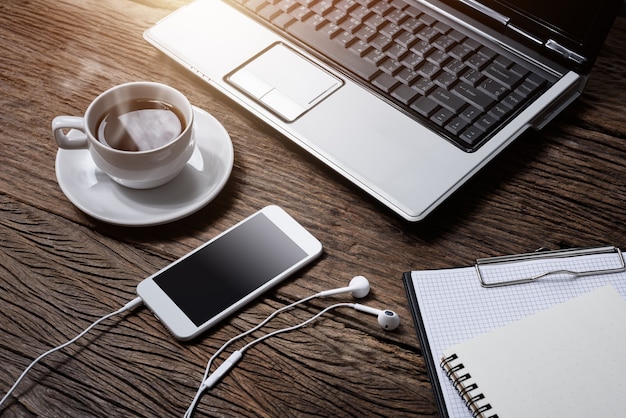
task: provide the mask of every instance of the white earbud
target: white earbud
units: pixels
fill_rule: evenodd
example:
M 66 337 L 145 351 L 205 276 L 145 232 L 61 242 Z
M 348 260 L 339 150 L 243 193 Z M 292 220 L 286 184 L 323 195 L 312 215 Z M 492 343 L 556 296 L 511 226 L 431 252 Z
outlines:
M 370 290 L 370 285 L 368 280 L 363 276 L 356 276 L 350 281 L 349 286 L 320 292 L 314 296 L 317 297 L 323 297 L 343 293 L 352 292 L 353 297 L 360 298 L 367 296 Z M 395 312 L 388 310 L 380 310 L 359 304 L 354 304 L 353 307 L 357 310 L 378 316 L 378 322 L 383 329 L 388 330 L 395 330 L 400 325 L 400 318 Z
M 315 296 L 322 297 L 343 293 L 352 292 L 353 297 L 357 298 L 361 298 L 366 297 L 370 290 L 370 285 L 367 279 L 363 276 L 356 276 L 350 281 L 349 286 L 320 292 Z
M 400 324 L 400 319 L 398 315 L 394 312 L 390 310 L 381 310 L 369 307 L 364 305 L 358 304 L 354 304 L 353 306 L 356 310 L 367 313 L 372 314 L 377 316 L 379 325 L 384 329 L 389 331 L 397 329 Z

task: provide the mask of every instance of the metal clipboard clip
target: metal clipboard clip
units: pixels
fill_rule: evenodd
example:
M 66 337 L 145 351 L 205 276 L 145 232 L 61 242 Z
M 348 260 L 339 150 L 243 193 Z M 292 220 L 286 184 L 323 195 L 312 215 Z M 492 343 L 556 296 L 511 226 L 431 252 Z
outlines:
M 475 268 L 482 287 L 489 288 L 521 284 L 531 283 L 552 275 L 564 274 L 573 278 L 577 278 L 586 276 L 616 273 L 626 271 L 626 265 L 620 249 L 612 246 L 584 249 L 572 249 L 545 251 L 515 255 L 503 256 L 488 258 L 476 259 Z M 494 264 L 501 265 L 517 263 L 530 260 L 540 260 L 564 258 L 587 255 L 606 254 L 612 254 L 616 255 L 619 260 L 618 266 L 606 269 L 583 271 L 575 271 L 564 269 L 559 269 L 541 273 L 528 277 L 503 281 L 493 282 L 488 282 L 484 277 L 482 269 Z

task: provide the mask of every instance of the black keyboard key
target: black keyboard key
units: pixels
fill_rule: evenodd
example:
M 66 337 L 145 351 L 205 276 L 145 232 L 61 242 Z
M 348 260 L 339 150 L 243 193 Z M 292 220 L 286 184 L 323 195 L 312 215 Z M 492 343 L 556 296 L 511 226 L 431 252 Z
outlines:
M 344 31 L 340 31 L 333 36 L 333 40 L 337 42 L 342 46 L 346 48 L 354 42 L 356 37 L 349 32 Z
M 452 93 L 441 88 L 437 87 L 431 94 L 429 97 L 434 101 L 440 105 L 455 113 L 457 113 L 466 105 L 465 101 Z
M 503 67 L 508 69 L 513 63 L 513 61 L 506 57 L 502 55 L 498 55 L 494 60 L 494 62 Z
M 279 27 L 279 28 L 284 29 L 291 24 L 294 20 L 290 15 L 286 13 L 283 13 L 279 15 L 271 22 L 274 24 Z
M 327 19 L 327 20 L 337 24 L 344 23 L 344 19 L 346 18 L 346 14 L 343 10 L 333 9 L 323 16 Z M 353 27 L 354 21 L 350 22 L 346 19 L 346 22 L 349 22 L 348 25 L 349 28 Z
M 453 39 L 445 35 L 442 35 L 437 38 L 433 44 L 433 46 L 445 52 L 448 52 L 455 44 L 456 46 L 456 41 Z
M 399 26 L 391 22 L 388 22 L 381 27 L 380 26 L 379 32 L 388 37 L 392 39 L 396 37 L 402 30 Z
M 332 9 L 332 2 L 327 0 L 322 0 L 322 1 L 315 3 L 311 6 L 310 5 L 310 10 L 315 13 L 323 16 L 327 13 Z
M 473 125 L 477 127 L 485 132 L 487 132 L 494 128 L 497 122 L 497 120 L 491 116 L 487 114 L 483 114 Z
M 430 62 L 426 62 L 425 64 L 421 66 L 418 70 L 419 73 L 425 77 L 431 80 L 436 76 L 439 71 L 439 67 L 436 65 Z
M 364 57 L 367 61 L 375 65 L 371 68 L 375 69 L 386 59 L 386 55 L 382 52 L 376 49 L 372 48 L 366 53 Z
M 453 29 L 452 31 L 447 34 L 447 35 L 458 43 L 459 43 L 463 42 L 466 38 L 466 36 L 464 34 L 457 30 Z
M 497 81 L 509 89 L 512 89 L 521 81 L 522 77 L 515 73 L 505 68 L 498 64 L 492 63 L 486 67 L 483 73 L 489 77 Z
M 372 39 L 370 41 L 371 46 L 381 51 L 384 51 L 392 42 L 391 38 L 379 33 Z
M 421 78 L 420 80 L 416 81 L 413 85 L 414 88 L 421 94 L 425 96 L 426 95 L 434 88 L 436 87 L 436 86 L 433 81 L 430 80 L 426 78 Z
M 465 108 L 459 113 L 459 117 L 460 117 L 469 123 L 472 123 L 478 119 L 482 113 L 483 112 L 473 106 L 470 105 Z
M 472 125 L 471 124 L 468 128 L 463 131 L 459 137 L 462 140 L 469 146 L 471 147 L 476 145 L 484 135 L 484 131 Z
M 430 117 L 435 111 L 439 106 L 433 101 L 426 97 L 419 97 L 416 101 L 412 103 L 410 107 L 414 110 L 420 114 L 425 117 Z
M 477 88 L 491 97 L 497 100 L 504 96 L 509 91 L 507 88 L 491 79 L 487 78 L 478 84 Z
M 494 99 L 479 91 L 470 85 L 463 83 L 459 83 L 452 88 L 453 92 L 458 95 L 466 101 L 476 107 L 482 111 L 486 111 L 494 102 Z
M 503 104 L 513 110 L 514 110 L 521 106 L 523 99 L 521 96 L 514 92 L 512 92 L 504 98 L 501 102 Z
M 341 10 L 346 13 L 350 12 L 350 10 L 352 10 L 354 6 L 354 2 L 350 0 L 339 0 L 339 1 L 335 3 L 335 8 L 339 10 Z
M 413 18 L 416 18 L 422 14 L 422 13 L 419 9 L 414 6 L 410 6 L 404 10 L 405 14 Z
M 423 57 L 425 57 L 427 54 L 432 48 L 432 46 L 426 41 L 418 41 L 410 47 L 410 50 L 415 53 Z
M 303 6 L 300 6 L 295 8 L 291 13 L 292 16 L 299 21 L 303 21 L 310 17 L 310 16 L 314 14 L 312 11 Z
M 349 11 L 349 15 L 353 17 L 362 22 L 370 13 L 370 12 L 365 6 L 361 5 L 357 5 L 357 6 L 353 8 Z
M 372 84 L 387 93 L 391 92 L 395 86 L 399 84 L 399 81 L 392 76 L 386 73 L 381 73 L 372 80 Z
M 436 111 L 433 114 L 430 118 L 431 122 L 432 121 L 439 126 L 443 127 L 448 121 L 454 117 L 454 116 L 453 112 L 443 108 L 441 108 Z
M 430 54 L 428 55 L 427 60 L 440 67 L 446 62 L 449 57 L 446 53 L 440 50 L 435 50 Z
M 440 21 L 437 21 L 433 26 L 437 31 L 444 35 L 451 31 L 451 27 L 444 23 Z
M 319 15 L 314 14 L 307 19 L 307 24 L 311 25 L 315 30 L 319 30 L 329 22 L 323 17 Z M 335 28 L 335 25 L 331 27 Z M 331 34 L 328 36 L 332 36 L 332 32 Z
M 415 98 L 419 96 L 419 93 L 409 86 L 404 84 L 401 84 L 396 88 L 392 91 L 391 95 L 402 103 L 406 105 L 412 102 Z
M 532 73 L 525 79 L 538 87 L 544 86 L 543 85 L 546 81 L 544 78 L 537 74 L 533 73 Z
M 391 45 L 384 52 L 390 57 L 396 60 L 400 60 L 408 51 L 408 49 L 400 44 L 395 43 Z
M 404 68 L 401 63 L 393 59 L 386 59 L 379 68 L 386 73 L 392 76 L 394 76 L 398 73 Z
M 440 34 L 433 28 L 428 26 L 427 26 L 423 28 L 417 33 L 418 37 L 425 41 L 430 41 L 434 38 Z
M 400 26 L 408 32 L 414 35 L 416 34 L 423 28 L 424 24 L 421 22 L 415 19 L 406 19 Z
M 344 19 L 334 19 L 327 15 L 327 19 L 332 22 L 339 25 L 339 27 L 345 31 L 355 34 L 360 28 L 364 27 L 358 19 L 352 17 Z M 332 17 L 339 17 L 338 15 Z
M 478 54 L 484 57 L 489 61 L 493 60 L 498 54 L 493 50 L 484 46 L 478 50 Z
M 449 73 L 445 72 L 441 72 L 433 81 L 438 85 L 443 88 L 447 90 L 452 86 L 454 82 L 456 82 L 457 78 L 453 75 Z
M 525 77 L 529 72 L 526 68 L 518 64 L 515 64 L 509 69 L 513 72 L 521 76 L 521 77 Z
M 362 25 L 355 31 L 355 35 L 360 39 L 366 42 L 368 42 L 376 36 L 377 32 L 372 28 L 368 26 L 364 25 Z
M 368 26 L 369 26 L 378 31 L 385 23 L 386 25 L 386 20 L 382 16 L 374 14 L 370 16 L 363 22 Z
M 418 73 L 410 68 L 405 67 L 397 74 L 394 76 L 404 84 L 409 85 L 411 85 L 416 80 L 420 77 Z
M 269 21 L 273 20 L 274 18 L 283 13 L 277 6 L 270 4 L 268 4 L 258 12 L 260 16 Z
M 512 112 L 512 109 L 502 104 L 498 103 L 497 103 L 489 110 L 488 115 L 492 117 L 499 122 L 505 120 L 508 115 Z
M 396 37 L 395 41 L 396 43 L 405 47 L 408 48 L 418 39 L 415 35 L 405 30 L 404 30 Z
M 334 23 L 325 21 L 326 24 L 319 26 L 317 32 L 321 35 L 325 35 L 327 39 L 334 37 L 338 33 L 342 31 L 340 27 Z M 310 26 L 312 22 L 316 15 L 311 17 L 306 20 L 306 24 Z M 309 27 L 309 30 L 313 31 L 313 27 Z
M 458 76 L 466 69 L 465 64 L 461 61 L 457 59 L 453 59 L 444 65 L 444 70 L 447 72 L 456 76 Z
M 482 44 L 475 40 L 470 38 L 465 40 L 464 43 L 467 47 L 474 51 L 481 47 L 480 46 Z
M 394 9 L 390 13 L 386 15 L 386 19 L 391 22 L 397 25 L 401 25 L 403 21 L 409 17 L 394 5 Z
M 364 57 L 369 50 L 370 48 L 369 44 L 367 42 L 360 40 L 355 41 L 357 42 L 352 43 L 348 49 L 353 52 L 360 57 Z
M 429 26 L 431 26 L 437 22 L 437 19 L 425 13 L 424 13 L 419 16 L 419 20 L 423 22 L 425 24 Z
M 265 0 L 250 0 L 246 2 L 245 3 L 245 7 L 250 10 L 254 12 L 256 12 L 262 9 L 266 4 Z
M 466 60 L 466 64 L 470 67 L 476 70 L 482 70 L 487 64 L 489 60 L 484 56 L 477 53 L 474 53 Z
M 454 117 L 447 125 L 446 123 L 445 129 L 453 134 L 457 136 L 461 134 L 461 133 L 468 125 L 468 123 L 461 118 L 459 117 Z
M 478 84 L 483 77 L 481 73 L 479 71 L 472 69 L 468 69 L 460 78 L 464 81 L 470 85 L 474 87 Z
M 410 52 L 402 58 L 402 62 L 405 66 L 414 70 L 418 68 L 423 62 L 424 58 L 418 54 L 414 52 Z
M 298 3 L 294 0 L 282 0 L 275 4 L 280 8 L 280 9 L 286 13 L 289 13 L 298 6 Z
M 371 80 L 378 71 L 377 66 L 353 53 L 346 53 L 346 50 L 338 43 L 328 38 L 322 33 L 314 30 L 306 24 L 295 20 L 295 23 L 288 27 L 288 32 L 302 39 L 306 39 L 309 45 L 326 53 L 329 57 L 361 77 L 366 80 Z
M 459 44 L 455 46 L 449 51 L 450 55 L 455 58 L 461 60 L 463 60 L 472 53 L 472 49 L 467 46 L 468 45 L 463 44 Z
M 535 84 L 528 81 L 524 81 L 514 92 L 525 98 L 527 98 L 533 95 L 539 88 L 540 87 Z
M 380 1 L 373 4 L 373 7 L 368 8 L 375 13 L 381 16 L 385 16 L 387 14 L 392 10 L 391 5 L 385 2 L 380 2 Z

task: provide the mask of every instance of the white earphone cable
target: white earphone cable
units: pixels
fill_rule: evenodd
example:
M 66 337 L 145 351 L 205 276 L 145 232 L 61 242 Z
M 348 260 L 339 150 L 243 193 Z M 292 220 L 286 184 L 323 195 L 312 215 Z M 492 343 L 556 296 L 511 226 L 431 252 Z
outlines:
M 299 304 L 320 296 L 316 294 L 284 307 L 276 311 L 252 329 L 233 338 L 224 344 L 209 360 L 202 382 L 195 395 L 189 407 L 185 413 L 183 418 L 190 418 L 196 405 L 205 389 L 209 389 L 215 384 L 238 362 L 245 352 L 253 346 L 271 337 L 279 334 L 296 330 L 303 327 L 317 319 L 328 311 L 341 307 L 350 307 L 354 308 L 355 303 L 338 303 L 327 307 L 310 318 L 296 325 L 271 332 L 256 339 L 247 344 L 242 348 L 232 353 L 222 365 L 215 370 L 212 374 L 208 374 L 211 365 L 215 358 L 224 351 L 226 347 L 236 340 L 240 339 L 263 326 L 278 314 Z
M 222 345 L 211 357 L 207 363 L 201 383 L 192 402 L 184 415 L 184 418 L 190 417 L 192 412 L 204 389 L 202 383 L 207 379 L 213 362 L 227 347 L 233 343 L 258 330 L 278 315 L 283 312 L 308 301 L 320 296 L 320 293 L 306 297 L 281 308 L 275 311 L 254 327 L 232 338 Z
M 310 318 L 296 325 L 277 330 L 269 333 L 249 343 L 239 350 L 238 351 L 242 354 L 253 346 L 269 338 L 279 334 L 296 330 L 303 327 L 317 319 L 324 314 L 329 311 L 341 307 L 354 307 L 354 303 L 338 303 L 327 307 Z
M 141 298 L 137 297 L 116 311 L 108 314 L 95 321 L 80 333 L 73 338 L 58 346 L 49 350 L 42 354 L 30 363 L 30 364 L 22 373 L 18 378 L 13 385 L 0 401 L 0 407 L 2 406 L 30 370 L 40 361 L 47 356 L 66 347 L 81 338 L 100 323 L 114 316 L 126 311 L 134 308 L 142 303 Z

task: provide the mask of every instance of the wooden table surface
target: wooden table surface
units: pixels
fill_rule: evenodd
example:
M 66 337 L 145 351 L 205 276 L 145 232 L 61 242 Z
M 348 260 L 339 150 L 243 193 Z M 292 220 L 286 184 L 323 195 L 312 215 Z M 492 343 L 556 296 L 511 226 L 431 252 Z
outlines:
M 397 311 L 403 323 L 395 333 L 380 330 L 375 317 L 345 310 L 334 311 L 304 329 L 272 338 L 250 350 L 234 370 L 200 400 L 195 416 L 437 416 L 437 410 L 401 280 L 403 271 L 466 266 L 477 258 L 532 251 L 538 248 L 582 247 L 609 244 L 626 247 L 626 19 L 619 17 L 600 55 L 584 95 L 539 133 L 528 132 L 423 222 L 410 225 L 166 58 L 142 40 L 142 31 L 187 1 L 141 0 L 24 0 L 3 1 L 0 8 L 0 308 L 0 395 L 4 395 L 25 367 L 38 355 L 71 338 L 96 319 L 115 310 L 135 297 L 136 283 L 267 204 L 279 204 L 317 236 L 326 248 L 321 258 L 197 340 L 185 344 L 174 340 L 144 307 L 109 320 L 75 344 L 47 358 L 34 367 L 0 411 L 2 416 L 182 416 L 193 396 L 209 356 L 230 338 L 252 326 L 277 308 L 318 291 L 345 286 L 355 274 L 368 276 L 373 290 L 363 303 Z M 55 180 L 56 144 L 50 134 L 50 122 L 56 115 L 81 115 L 95 95 L 112 86 L 137 79 L 169 83 L 187 95 L 193 104 L 213 114 L 229 132 L 235 149 L 234 171 L 222 192 L 207 206 L 180 221 L 156 227 L 122 227 L 100 222 L 81 212 L 65 196 Z M 335 302 L 351 301 L 349 294 L 316 301 L 282 315 L 269 329 L 290 325 Z

